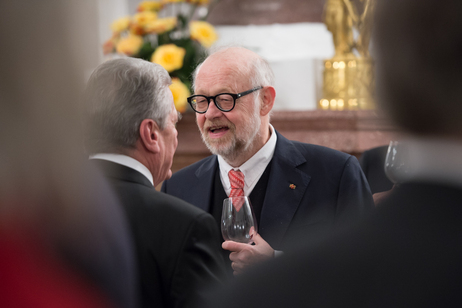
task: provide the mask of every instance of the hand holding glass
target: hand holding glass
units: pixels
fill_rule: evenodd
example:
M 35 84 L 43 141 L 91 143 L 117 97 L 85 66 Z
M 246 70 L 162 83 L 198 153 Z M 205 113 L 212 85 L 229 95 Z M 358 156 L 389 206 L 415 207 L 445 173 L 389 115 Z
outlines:
M 224 199 L 223 204 L 222 216 L 221 231 L 224 239 L 242 243 L 253 243 L 253 234 L 257 232 L 257 226 L 255 216 L 249 198 L 244 196 L 242 197 L 233 197 Z

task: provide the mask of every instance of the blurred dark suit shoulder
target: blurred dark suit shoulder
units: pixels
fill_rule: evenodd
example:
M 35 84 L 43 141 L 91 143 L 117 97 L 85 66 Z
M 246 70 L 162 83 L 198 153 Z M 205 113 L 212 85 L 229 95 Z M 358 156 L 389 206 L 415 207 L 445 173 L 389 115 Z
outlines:
M 147 178 L 136 170 L 109 161 L 97 160 L 92 160 L 103 172 L 123 204 L 128 217 L 137 247 L 143 306 L 156 307 L 192 307 L 196 300 L 200 300 L 200 289 L 211 283 L 219 283 L 224 275 L 224 261 L 220 253 L 221 247 L 221 240 L 213 216 L 175 197 L 156 191 Z

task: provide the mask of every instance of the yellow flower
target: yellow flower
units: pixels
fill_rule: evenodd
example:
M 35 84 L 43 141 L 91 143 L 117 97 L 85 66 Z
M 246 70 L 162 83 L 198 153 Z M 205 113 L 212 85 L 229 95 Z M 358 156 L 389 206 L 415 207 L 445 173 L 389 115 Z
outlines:
M 155 12 L 149 11 L 144 11 L 134 15 L 133 20 L 133 21 L 130 25 L 130 33 L 136 35 L 144 35 L 145 33 L 144 27 L 149 24 L 153 22 L 157 19 L 157 15 Z
M 190 95 L 190 91 L 187 86 L 183 83 L 177 78 L 172 78 L 172 83 L 169 87 L 172 93 L 176 109 L 182 114 L 185 110 L 186 112 L 187 104 L 187 99 Z
M 199 41 L 204 47 L 208 48 L 216 41 L 218 37 L 213 26 L 209 23 L 204 21 L 191 21 L 189 25 L 190 27 L 190 32 L 191 38 Z
M 138 6 L 137 10 L 138 12 L 149 11 L 158 11 L 162 8 L 163 4 L 161 1 L 142 1 Z
M 165 32 L 169 31 L 176 27 L 177 23 L 177 17 L 171 17 L 167 18 L 164 18 L 158 19 L 148 24 L 144 27 L 145 32 L 148 33 L 152 33 L 161 34 Z
M 127 29 L 130 23 L 130 17 L 124 17 L 116 20 L 111 24 L 111 28 L 114 33 L 119 33 Z
M 130 56 L 136 55 L 139 51 L 143 44 L 143 38 L 139 36 L 135 35 L 130 35 L 124 38 L 123 38 L 117 43 L 116 48 L 117 52 L 120 53 Z
M 155 12 L 149 11 L 144 11 L 134 15 L 134 22 L 138 25 L 142 27 L 143 27 L 151 22 L 152 22 L 157 19 L 157 15 Z
M 167 45 L 162 45 L 158 47 L 155 51 L 152 56 L 151 61 L 160 65 L 164 67 L 169 73 L 175 70 L 180 69 L 183 65 L 183 60 L 186 52 L 184 48 L 179 47 L 174 44 L 165 44 Z

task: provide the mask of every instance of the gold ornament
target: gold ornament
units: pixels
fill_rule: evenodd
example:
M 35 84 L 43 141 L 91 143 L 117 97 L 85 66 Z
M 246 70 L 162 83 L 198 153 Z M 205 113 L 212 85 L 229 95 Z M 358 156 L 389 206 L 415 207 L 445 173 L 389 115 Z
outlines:
M 328 30 L 332 33 L 335 50 L 335 54 L 333 58 L 324 61 L 323 88 L 323 97 L 318 104 L 318 108 L 328 110 L 344 110 L 371 109 L 375 108 L 373 97 L 374 82 L 373 63 L 369 50 L 370 39 L 372 28 L 372 15 L 374 0 L 359 0 L 355 2 L 351 0 L 327 0 L 324 11 L 323 18 Z M 358 13 L 356 3 L 361 3 L 362 13 Z

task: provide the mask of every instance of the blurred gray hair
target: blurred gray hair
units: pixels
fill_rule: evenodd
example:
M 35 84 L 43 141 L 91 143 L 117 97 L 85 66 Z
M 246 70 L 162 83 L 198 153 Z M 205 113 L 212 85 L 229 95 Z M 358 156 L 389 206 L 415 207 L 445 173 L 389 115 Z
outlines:
M 168 98 L 170 94 L 168 87 L 171 83 L 171 78 L 165 69 L 159 65 L 144 60 L 133 58 L 121 58 L 108 61 L 98 66 L 90 77 L 85 93 L 84 127 L 85 133 L 85 143 L 88 154 L 114 152 L 118 152 L 128 148 L 133 148 L 139 137 L 139 129 L 141 122 L 145 119 L 153 119 L 163 131 L 172 107 L 171 102 Z

